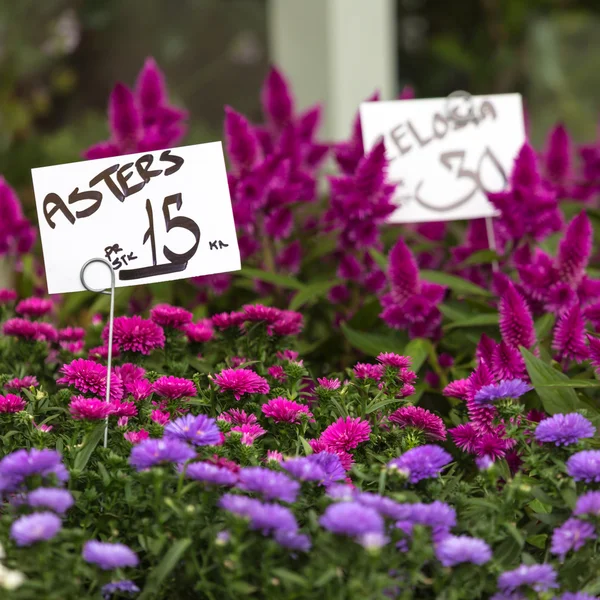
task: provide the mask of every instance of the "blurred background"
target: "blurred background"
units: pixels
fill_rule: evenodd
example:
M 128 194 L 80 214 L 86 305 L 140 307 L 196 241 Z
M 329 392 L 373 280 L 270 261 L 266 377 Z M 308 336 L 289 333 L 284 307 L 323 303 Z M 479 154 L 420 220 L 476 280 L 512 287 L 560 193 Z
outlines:
M 327 87 L 338 62 L 347 60 L 346 51 L 359 52 L 364 65 L 385 65 L 384 97 L 408 84 L 414 87 L 417 97 L 437 97 L 461 88 L 472 93 L 519 92 L 524 95 L 534 143 L 540 145 L 550 125 L 563 120 L 579 142 L 596 140 L 597 109 L 600 104 L 600 2 L 596 0 L 463 0 L 451 4 L 445 0 L 184 0 L 0 0 L 0 171 L 17 190 L 31 215 L 31 167 L 79 160 L 85 147 L 108 137 L 106 107 L 109 94 L 116 80 L 132 85 L 147 56 L 153 56 L 166 74 L 172 102 L 190 112 L 190 128 L 185 144 L 221 139 L 223 107 L 227 103 L 253 119 L 260 119 L 260 87 L 270 61 L 280 62 L 302 100 L 325 92 L 328 112 L 336 114 L 336 101 L 357 108 L 360 86 L 353 88 L 351 98 L 345 98 L 343 82 L 332 90 Z M 377 12 L 367 38 L 353 40 L 351 26 L 336 57 L 325 68 L 307 50 L 319 48 L 314 36 L 327 45 L 338 29 L 347 28 L 344 19 L 355 16 L 354 28 L 362 22 L 359 11 Z M 343 127 L 349 132 L 350 122 L 337 123 L 334 138 Z M 303 71 L 294 62 L 293 54 L 305 59 Z M 386 45 L 384 58 L 381 54 L 381 38 Z M 377 37 L 379 25 L 386 29 Z

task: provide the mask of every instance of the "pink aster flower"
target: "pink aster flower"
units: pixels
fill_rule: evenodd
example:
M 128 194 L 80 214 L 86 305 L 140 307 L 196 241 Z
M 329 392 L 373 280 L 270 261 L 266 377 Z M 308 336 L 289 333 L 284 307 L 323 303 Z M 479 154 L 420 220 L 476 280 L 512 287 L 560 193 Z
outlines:
M 365 363 L 357 363 L 353 369 L 355 377 L 358 379 L 371 379 L 377 381 L 381 379 L 384 373 L 384 366 L 380 364 L 377 365 Z
M 145 355 L 150 354 L 152 350 L 159 348 L 163 348 L 165 343 L 165 335 L 163 329 L 150 320 L 144 319 L 136 315 L 131 317 L 122 316 L 114 319 L 114 326 L 113 337 L 114 345 L 121 351 L 138 352 Z M 108 328 L 105 327 L 102 334 L 103 339 L 106 343 L 108 339 Z
M 124 384 L 130 383 L 135 381 L 142 380 L 146 372 L 143 368 L 135 364 L 131 363 L 126 363 L 119 366 L 114 367 L 114 371 L 120 378 Z
M 131 443 L 135 445 L 149 438 L 149 434 L 147 430 L 142 429 L 136 432 L 132 431 L 124 433 L 124 438 Z
M 288 378 L 282 366 L 278 365 L 273 365 L 267 369 L 268 374 L 276 380 L 279 381 L 284 381 Z
M 192 313 L 180 307 L 174 306 L 167 304 L 160 304 L 153 307 L 150 312 L 150 317 L 153 322 L 162 327 L 170 327 L 176 329 L 182 329 L 191 322 L 193 317 Z
M 251 446 L 257 438 L 265 434 L 267 431 L 257 424 L 244 424 L 240 426 L 236 426 L 232 427 L 231 431 L 241 433 L 241 443 L 248 446 Z
M 301 414 L 305 414 L 310 419 L 312 419 L 312 415 L 307 406 L 298 403 L 281 397 L 277 397 L 262 405 L 262 411 L 265 416 L 272 419 L 277 423 L 281 422 L 294 423 L 300 423 Z
M 69 342 L 77 342 L 83 340 L 85 337 L 85 330 L 80 327 L 66 327 L 58 331 L 58 336 L 60 341 Z
M 468 379 L 463 379 L 461 380 L 456 380 L 450 383 L 444 388 L 443 392 L 444 396 L 457 398 L 465 400 L 470 390 L 470 385 Z
M 111 404 L 97 398 L 85 398 L 82 396 L 74 396 L 71 400 L 69 407 L 69 410 L 74 420 L 102 420 L 112 414 L 112 406 Z
M 110 402 L 111 410 L 111 414 L 121 417 L 135 417 L 138 413 L 137 408 L 133 402 L 123 402 L 119 400 Z
M 196 387 L 193 381 L 183 378 L 171 376 L 162 376 L 154 382 L 152 386 L 153 392 L 159 396 L 173 400 L 188 397 L 193 397 L 197 395 Z
M 302 331 L 303 325 L 303 317 L 299 312 L 287 310 L 281 310 L 279 317 L 273 324 L 268 326 L 267 330 L 269 335 L 280 336 L 286 336 L 297 335 Z
M 244 315 L 241 313 L 232 312 L 230 313 L 222 313 L 213 315 L 212 319 L 212 323 L 214 327 L 218 329 L 223 330 L 234 327 L 239 327 L 243 323 L 244 319 Z
M 371 428 L 368 422 L 359 418 L 345 417 L 347 418 L 340 417 L 337 421 L 330 425 L 321 435 L 320 440 L 329 448 L 336 450 L 340 450 L 347 451 L 358 446 L 359 443 L 367 441 L 371 432 Z
M 320 387 L 327 390 L 336 390 L 340 388 L 341 384 L 338 378 L 333 378 L 329 379 L 327 378 L 317 378 L 317 381 Z
M 252 424 L 257 423 L 257 417 L 253 414 L 247 414 L 244 410 L 236 409 L 229 409 L 231 410 L 225 411 L 218 416 L 217 420 L 223 421 L 235 425 Z
M 90 393 L 102 397 L 106 395 L 106 387 L 107 371 L 106 367 L 91 360 L 79 358 L 74 360 L 70 363 L 66 364 L 61 367 L 62 377 L 57 380 L 57 384 L 72 386 L 79 391 L 83 393 Z M 119 377 L 115 374 L 111 375 L 110 397 L 111 401 L 123 399 L 123 386 Z
M 32 297 L 20 301 L 15 308 L 15 310 L 18 314 L 32 318 L 37 318 L 49 314 L 53 308 L 53 304 L 51 300 L 42 298 Z
M 86 343 L 82 340 L 71 342 L 60 341 L 59 343 L 61 348 L 66 351 L 70 353 L 75 355 L 82 354 Z
M 274 307 L 265 306 L 260 304 L 254 305 L 244 305 L 242 311 L 244 321 L 257 322 L 264 322 L 268 324 L 274 324 L 280 317 L 282 311 Z
M 42 433 L 48 433 L 52 431 L 53 427 L 45 424 L 41 424 L 39 425 L 34 422 L 33 424 L 36 429 Z
M 278 351 L 276 355 L 280 360 L 297 361 L 299 354 L 298 352 L 291 350 L 287 349 L 282 351 Z
M 37 324 L 33 322 L 20 318 L 11 318 L 6 321 L 3 326 L 3 333 L 7 336 L 11 336 L 23 339 L 32 340 L 36 339 L 38 334 Z
M 170 418 L 170 414 L 157 409 L 150 413 L 150 419 L 159 425 L 164 426 L 169 422 Z
M 55 327 L 49 323 L 45 322 L 35 322 L 36 330 L 36 334 L 35 339 L 39 341 L 54 342 L 58 341 L 58 333 Z
M 0 305 L 4 305 L 9 304 L 13 302 L 17 299 L 17 294 L 15 290 L 9 289 L 0 289 Z
M 141 401 L 146 399 L 152 394 L 153 390 L 152 384 L 148 381 L 144 379 L 134 381 L 130 382 L 124 384 L 124 389 L 125 395 L 129 395 L 137 402 Z
M 395 411 L 388 417 L 389 421 L 398 425 L 402 428 L 413 428 L 423 432 L 427 440 L 433 441 L 437 440 L 442 441 L 446 439 L 446 429 L 441 418 L 427 410 L 417 406 L 405 406 Z
M 204 343 L 210 341 L 214 336 L 214 330 L 212 322 L 210 319 L 202 319 L 196 323 L 189 323 L 183 329 L 189 341 L 197 343 Z
M 213 378 L 215 382 L 221 392 L 232 392 L 236 400 L 240 400 L 243 394 L 265 394 L 269 392 L 270 387 L 266 380 L 250 369 L 241 368 L 239 369 L 225 369 Z
M 0 413 L 16 413 L 21 411 L 25 408 L 27 403 L 23 399 L 18 396 L 11 394 L 6 394 L 6 396 L 0 396 Z
M 10 380 L 3 386 L 7 389 L 19 392 L 23 388 L 37 387 L 39 384 L 37 378 L 34 376 L 26 376 L 22 378 L 15 378 Z
M 279 463 L 283 462 L 283 456 L 280 452 L 272 450 L 268 450 L 267 453 L 266 461 L 268 462 L 273 461 Z
M 89 358 L 95 360 L 107 360 L 108 356 L 108 346 L 99 346 L 97 347 L 89 348 L 88 355 Z M 119 355 L 119 351 L 116 345 L 113 344 L 112 356 L 115 357 Z
M 377 356 L 377 360 L 382 364 L 386 366 L 390 366 L 400 368 L 407 368 L 411 366 L 412 361 L 410 357 L 404 356 L 399 355 L 394 353 L 381 353 Z
M 117 426 L 120 427 L 125 427 L 127 426 L 129 421 L 129 417 L 126 416 L 122 416 L 118 418 L 117 422 Z

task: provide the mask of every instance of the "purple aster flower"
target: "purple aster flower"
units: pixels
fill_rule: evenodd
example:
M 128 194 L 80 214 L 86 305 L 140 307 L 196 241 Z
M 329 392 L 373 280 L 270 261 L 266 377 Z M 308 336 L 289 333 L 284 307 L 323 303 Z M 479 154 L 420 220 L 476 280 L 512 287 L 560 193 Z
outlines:
M 535 438 L 540 442 L 549 442 L 553 443 L 557 446 L 575 444 L 581 439 L 595 436 L 595 428 L 589 420 L 577 413 L 570 413 L 565 415 L 561 414 L 557 414 L 540 422 L 535 429 Z
M 401 471 L 406 472 L 410 482 L 414 484 L 424 479 L 437 477 L 444 467 L 452 461 L 451 455 L 438 445 L 425 445 L 409 450 L 398 458 L 394 459 L 388 463 L 388 468 L 395 468 Z
M 406 520 L 411 518 L 413 509 L 413 505 L 409 504 L 402 504 L 395 501 L 390 498 L 378 494 L 367 492 L 354 493 L 353 500 L 371 508 L 375 510 L 383 516 L 396 520 Z
M 309 457 L 296 457 L 281 462 L 281 467 L 291 474 L 294 477 L 302 481 L 323 481 L 326 476 L 325 471 L 316 462 L 309 460 Z
M 14 452 L 4 457 L 0 462 L 0 491 L 14 491 L 24 482 L 26 478 L 35 475 L 41 475 L 44 479 L 54 475 L 59 481 L 64 482 L 68 480 L 69 476 L 68 472 L 62 463 L 60 454 L 55 451 L 47 449 L 39 450 L 34 448 L 28 451 L 24 449 Z
M 573 514 L 579 516 L 589 515 L 588 516 L 600 517 L 600 491 L 589 491 L 578 498 Z
M 588 540 L 596 538 L 594 526 L 590 523 L 574 518 L 570 518 L 564 524 L 553 531 L 551 547 L 551 553 L 558 555 L 562 561 L 570 550 L 578 551 Z
M 129 460 L 130 465 L 134 467 L 138 472 L 164 462 L 169 463 L 182 463 L 195 457 L 196 455 L 195 451 L 182 441 L 175 438 L 166 438 L 162 439 L 147 439 L 133 447 Z
M 210 484 L 219 485 L 226 485 L 230 486 L 235 484 L 238 479 L 237 475 L 230 470 L 207 462 L 197 462 L 186 465 L 185 472 L 187 477 L 195 480 Z
M 263 503 L 258 500 L 242 496 L 230 494 L 225 494 L 221 499 L 219 505 L 227 511 L 249 520 L 253 529 L 258 529 L 265 533 L 273 532 L 279 530 L 297 531 L 298 527 L 296 520 L 290 510 L 280 505 L 272 503 Z
M 104 600 L 108 600 L 117 592 L 131 594 L 135 594 L 140 592 L 140 588 L 131 581 L 129 580 L 120 580 L 122 581 L 113 582 L 104 585 L 101 590 L 102 595 Z
M 168 304 L 160 304 L 153 307 L 150 312 L 150 317 L 153 322 L 162 327 L 169 327 L 177 329 L 182 329 L 186 325 L 191 323 L 193 317 L 192 313 L 182 308 L 176 306 L 172 306 Z
M 355 489 L 351 486 L 347 484 L 341 484 L 335 483 L 327 488 L 327 496 L 332 499 L 338 501 L 353 501 L 355 498 Z
M 597 596 L 595 596 L 582 592 L 567 592 L 555 597 L 554 600 L 597 600 Z
M 445 503 L 440 501 L 435 501 L 429 504 L 421 503 L 410 504 L 411 510 L 410 516 L 407 520 L 416 525 L 420 525 L 431 528 L 434 541 L 439 541 L 448 534 L 450 529 L 456 525 L 456 511 L 452 507 Z
M 343 502 L 329 505 L 325 512 L 321 517 L 319 521 L 324 528 L 333 533 L 340 535 L 345 535 L 355 537 L 370 533 L 380 534 L 384 535 L 384 521 L 380 514 L 375 510 L 357 502 Z
M 518 590 L 522 587 L 527 587 L 532 589 L 537 592 L 541 592 L 558 587 L 556 581 L 557 575 L 553 567 L 548 564 L 542 564 L 526 565 L 522 564 L 517 568 L 511 571 L 507 571 L 501 574 L 498 579 L 498 586 L 503 593 L 514 592 Z
M 308 552 L 312 546 L 310 537 L 292 530 L 276 530 L 274 536 L 275 541 L 280 545 L 286 548 L 303 552 Z
M 481 565 L 492 559 L 492 552 L 490 547 L 484 540 L 463 535 L 457 536 L 449 535 L 436 544 L 435 550 L 436 556 L 444 567 L 452 567 L 458 564 L 466 562 Z
M 163 329 L 150 320 L 145 319 L 136 315 L 131 317 L 124 316 L 115 318 L 113 322 L 113 340 L 114 344 L 119 351 L 136 352 L 146 355 L 150 354 L 155 348 L 163 348 L 165 343 L 165 335 Z M 102 334 L 105 344 L 107 343 L 108 337 L 108 329 L 106 326 Z
M 60 518 L 54 514 L 49 512 L 41 512 L 24 516 L 14 521 L 11 527 L 11 536 L 19 547 L 29 546 L 37 542 L 50 540 L 59 532 L 62 526 Z
M 534 388 L 520 379 L 514 379 L 494 384 L 485 385 L 478 390 L 474 397 L 475 402 L 482 405 L 491 404 L 498 400 L 515 399 L 520 397 Z
M 324 472 L 324 476 L 322 483 L 327 486 L 346 477 L 346 473 L 339 456 L 331 452 L 323 451 L 311 455 L 307 457 L 307 460 L 314 465 L 318 466 Z
M 62 514 L 66 512 L 74 503 L 73 495 L 67 490 L 56 488 L 48 488 L 40 487 L 28 494 L 27 499 L 27 503 L 32 507 L 42 507 L 52 510 L 57 513 Z
M 194 397 L 197 393 L 196 387 L 193 381 L 183 378 L 171 376 L 162 376 L 155 381 L 152 387 L 154 392 L 159 396 L 172 400 L 179 399 L 186 397 Z
M 267 500 L 277 499 L 288 502 L 294 502 L 300 489 L 300 484 L 290 479 L 285 474 L 262 467 L 248 467 L 240 470 L 239 475 L 238 488 L 246 491 L 260 494 Z
M 217 425 L 215 420 L 203 414 L 195 416 L 188 414 L 171 422 L 165 427 L 164 432 L 165 437 L 170 438 L 176 438 L 190 442 L 197 446 L 218 445 L 221 440 L 221 433 Z
M 139 561 L 137 555 L 127 546 L 123 544 L 102 542 L 94 540 L 90 540 L 85 543 L 82 554 L 85 561 L 98 566 L 103 570 L 112 570 L 118 568 L 137 566 Z
M 594 482 L 600 482 L 600 450 L 585 450 L 576 453 L 569 458 L 566 464 L 568 474 L 573 477 L 576 481 Z

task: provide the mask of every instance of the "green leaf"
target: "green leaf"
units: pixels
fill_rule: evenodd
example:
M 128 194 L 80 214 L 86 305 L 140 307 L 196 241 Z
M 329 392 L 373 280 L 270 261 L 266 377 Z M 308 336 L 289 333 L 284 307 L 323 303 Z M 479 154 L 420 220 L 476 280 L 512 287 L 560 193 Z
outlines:
M 528 544 L 532 545 L 537 548 L 544 550 L 546 546 L 547 534 L 538 534 L 529 536 L 526 540 Z
M 408 343 L 400 354 L 411 357 L 412 361 L 412 369 L 417 373 L 424 363 L 429 353 L 433 349 L 430 341 L 422 338 L 414 338 Z
M 177 541 L 173 544 L 157 566 L 150 572 L 144 588 L 137 600 L 142 600 L 148 598 L 157 591 L 162 583 L 175 567 L 192 542 L 190 539 L 186 538 Z
M 365 414 L 369 414 L 378 410 L 382 408 L 387 405 L 394 403 L 399 404 L 400 400 L 397 398 L 388 398 L 380 401 L 374 402 L 368 405 L 366 409 Z
M 369 252 L 371 256 L 376 263 L 382 270 L 387 272 L 388 266 L 388 260 L 386 256 L 382 253 L 375 249 L 370 249 Z
M 404 341 L 396 335 L 390 334 L 383 334 L 363 332 L 352 329 L 345 323 L 341 323 L 341 329 L 349 343 L 354 347 L 368 355 L 372 356 L 376 356 L 382 352 L 393 352 L 401 354 L 404 348 Z
M 435 283 L 446 286 L 457 294 L 466 295 L 475 295 L 488 297 L 492 296 L 491 292 L 464 279 L 459 277 L 441 272 L 428 270 L 422 270 L 420 273 L 422 279 L 432 283 Z
M 254 268 L 244 267 L 236 274 L 249 279 L 258 279 L 262 281 L 290 289 L 302 290 L 306 287 L 298 280 L 291 276 L 269 272 Z
M 566 413 L 573 412 L 580 408 L 580 403 L 576 393 L 571 387 L 563 387 L 549 388 L 547 384 L 563 383 L 569 381 L 569 378 L 561 372 L 557 371 L 523 347 L 521 347 L 521 353 L 525 361 L 528 374 L 535 389 L 542 402 L 544 408 L 549 414 Z
M 80 448 L 74 461 L 74 468 L 80 471 L 84 470 L 91 456 L 97 445 L 103 437 L 105 431 L 106 425 L 103 421 L 89 434 L 85 438 L 81 448 Z
M 444 331 L 449 331 L 456 328 L 478 327 L 487 326 L 494 326 L 498 325 L 499 319 L 499 315 L 496 313 L 489 313 L 485 314 L 481 314 L 465 319 L 459 321 L 455 321 L 444 326 Z
M 547 313 L 535 321 L 535 325 L 536 337 L 538 341 L 545 339 L 550 333 L 555 323 L 555 316 L 551 313 Z
M 549 388 L 595 388 L 600 387 L 600 381 L 596 380 L 578 379 L 569 379 L 568 381 L 548 383 L 549 384 L 540 384 L 539 388 L 540 387 Z
M 312 300 L 317 300 L 326 295 L 329 290 L 338 282 L 334 280 L 330 281 L 324 281 L 312 283 L 306 286 L 296 294 L 293 297 L 289 305 L 289 310 L 297 310 L 306 303 Z
M 306 456 L 313 454 L 313 452 L 312 448 L 305 438 L 303 436 L 299 436 L 301 442 Z
M 452 306 L 445 304 L 441 304 L 437 306 L 443 316 L 452 321 L 458 321 L 465 320 L 469 318 L 469 314 L 465 312 L 459 310 Z
M 313 586 L 317 588 L 325 586 L 329 582 L 337 577 L 339 577 L 337 568 L 332 566 L 333 567 L 329 567 L 315 582 Z
M 272 573 L 281 580 L 285 582 L 290 583 L 297 586 L 306 587 L 307 585 L 307 580 L 294 572 L 287 569 L 281 568 L 272 568 Z
M 485 264 L 489 264 L 499 260 L 500 256 L 494 251 L 490 249 L 484 249 L 475 252 L 459 265 L 458 268 L 462 268 L 475 265 Z

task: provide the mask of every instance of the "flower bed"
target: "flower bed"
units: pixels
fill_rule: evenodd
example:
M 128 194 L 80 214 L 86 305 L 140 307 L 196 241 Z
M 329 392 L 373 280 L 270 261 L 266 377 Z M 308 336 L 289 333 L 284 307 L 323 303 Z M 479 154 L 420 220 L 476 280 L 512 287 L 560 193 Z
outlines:
M 600 355 L 600 283 L 594 270 L 593 222 L 597 220 L 598 146 L 582 148 L 578 164 L 564 128 L 556 127 L 543 154 L 525 145 L 516 160 L 508 191 L 490 196 L 502 214 L 494 221 L 498 253 L 488 250 L 484 222 L 388 228 L 393 188 L 385 182 L 385 157 L 382 144 L 364 157 L 359 122 L 350 141 L 331 148 L 316 141 L 319 109 L 296 115 L 285 79 L 273 69 L 262 93 L 267 125 L 256 128 L 232 109 L 226 110 L 226 142 L 231 165 L 230 184 L 244 264 L 243 273 L 199 278 L 196 282 L 133 290 L 118 298 L 109 402 L 105 402 L 107 341 L 103 299 L 43 298 L 36 269 L 26 269 L 18 284 L 25 297 L 11 290 L 0 290 L 0 440 L 0 587 L 6 599 L 191 598 L 554 598 L 586 600 L 600 593 L 597 532 L 600 515 L 599 383 Z M 111 139 L 87 151 L 88 158 L 170 146 L 181 136 L 184 113 L 167 104 L 163 78 L 152 61 L 147 62 L 134 94 L 120 84 L 111 95 Z M 22 254 L 30 252 L 32 233 L 10 188 L 0 179 L 0 190 L 15 226 L 0 232 L 5 247 Z M 317 197 L 318 166 L 331 149 L 342 173 L 330 179 L 330 198 Z

